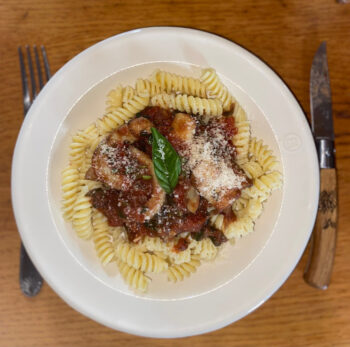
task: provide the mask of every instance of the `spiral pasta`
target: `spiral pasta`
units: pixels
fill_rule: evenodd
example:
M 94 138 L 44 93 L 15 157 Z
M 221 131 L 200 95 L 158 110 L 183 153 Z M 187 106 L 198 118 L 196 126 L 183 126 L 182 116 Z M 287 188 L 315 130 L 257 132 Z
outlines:
M 114 89 L 113 89 L 107 94 L 106 107 L 106 112 L 110 112 L 122 106 L 123 100 L 123 89 L 121 85 L 119 85 Z
M 120 260 L 117 260 L 117 264 L 121 275 L 130 288 L 138 290 L 144 292 L 147 290 L 150 280 L 149 278 L 145 276 L 143 272 L 132 267 Z
M 83 131 L 78 131 L 77 134 L 72 137 L 72 141 L 70 145 L 70 161 L 71 165 L 78 168 L 82 165 L 84 161 L 85 151 L 88 146 L 89 146 L 91 139 L 91 135 L 86 133 Z
M 282 175 L 278 171 L 274 171 L 269 173 L 265 174 L 260 177 L 255 179 L 253 185 L 249 188 L 245 189 L 242 193 L 242 196 L 260 200 L 265 201 L 272 191 L 281 187 L 282 183 Z
M 149 272 L 160 273 L 168 268 L 168 263 L 163 259 L 155 255 L 149 253 L 145 253 L 138 250 L 135 246 L 131 246 L 130 244 L 126 243 L 119 243 L 116 248 L 115 252 L 117 257 L 125 263 L 134 268 L 141 271 L 145 272 Z
M 206 87 L 200 80 L 190 77 L 186 77 L 164 71 L 159 70 L 155 73 L 154 77 L 156 81 L 160 86 L 161 90 L 167 93 L 172 93 L 172 92 L 176 93 L 185 94 L 198 97 L 204 98 L 208 98 Z
M 211 96 L 218 98 L 222 103 L 224 111 L 229 111 L 231 108 L 234 101 L 228 90 L 222 83 L 219 78 L 214 69 L 208 68 L 210 69 L 204 69 L 201 76 L 200 81 L 205 85 Z
M 211 260 L 215 258 L 217 254 L 218 248 L 214 245 L 210 239 L 203 239 L 203 240 L 196 242 L 196 244 L 192 251 L 193 254 L 198 254 L 200 258 L 200 259 Z
M 158 82 L 151 81 L 146 79 L 137 79 L 136 84 L 136 90 L 137 94 L 141 94 L 147 93 L 151 96 L 153 96 L 159 94 L 163 92 L 163 90 L 161 86 Z
M 243 122 L 248 120 L 246 113 L 242 107 L 241 107 L 236 101 L 233 115 L 234 117 L 236 122 Z
M 160 252 L 166 255 L 172 263 L 176 264 L 180 264 L 189 261 L 191 257 L 191 252 L 189 248 L 181 252 L 176 252 L 173 250 L 174 246 L 174 242 L 166 243 L 157 237 L 145 237 L 143 241 L 140 243 L 139 247 L 140 247 L 152 252 Z
M 74 205 L 76 201 L 79 190 L 79 171 L 75 168 L 69 166 L 62 171 L 62 190 L 63 194 L 62 205 L 62 210 L 64 218 L 68 221 L 72 220 L 73 215 L 74 211 Z
M 175 283 L 175 282 L 182 281 L 185 277 L 189 277 L 192 273 L 196 272 L 197 268 L 200 264 L 200 261 L 198 256 L 192 256 L 192 258 L 189 262 L 183 263 L 179 265 L 173 265 L 168 268 L 167 272 L 168 280 Z
M 73 227 L 78 236 L 83 239 L 89 239 L 91 236 L 93 231 L 92 222 L 91 218 L 92 208 L 90 200 L 86 195 L 88 191 L 87 187 L 84 187 L 78 194 L 74 206 L 72 219 L 73 223 Z
M 276 158 L 272 153 L 272 151 L 268 149 L 268 146 L 264 145 L 262 141 L 263 140 L 257 140 L 254 136 L 250 141 L 249 148 L 249 152 L 252 158 L 256 160 L 261 166 L 263 168 L 264 172 L 273 170 L 276 168 L 277 162 Z
M 241 165 L 241 167 L 245 172 L 248 177 L 252 179 L 260 177 L 264 173 L 263 169 L 258 162 L 251 160 L 250 160 L 245 163 Z
M 203 116 L 218 116 L 222 115 L 223 110 L 221 102 L 219 99 L 204 99 L 202 98 L 184 95 L 175 95 L 162 93 L 151 98 L 151 106 L 159 106 L 165 108 L 169 108 L 184 112 L 195 114 Z
M 251 217 L 247 216 L 242 216 L 244 217 L 239 218 L 234 222 L 231 223 L 222 230 L 227 238 L 229 239 L 236 238 L 236 239 L 246 235 L 254 230 L 254 223 Z
M 262 212 L 263 208 L 262 202 L 258 199 L 249 199 L 246 207 L 236 212 L 236 213 L 239 218 L 242 217 L 249 217 L 254 221 L 259 217 Z
M 92 239 L 94 243 L 96 252 L 98 256 L 101 261 L 102 265 L 106 265 L 113 260 L 114 256 L 115 256 L 115 252 L 112 241 L 112 237 L 110 233 L 108 224 L 107 219 L 102 213 L 96 210 L 93 210 L 92 216 L 93 232 Z
M 236 162 L 240 165 L 242 165 L 248 161 L 248 151 L 249 147 L 250 131 L 250 122 L 248 121 L 242 121 L 236 123 L 237 132 L 238 133 L 233 136 L 233 144 L 235 145 L 237 153 L 236 160 Z
M 131 86 L 127 86 L 124 88 L 120 85 L 119 84 L 116 88 L 111 90 L 107 95 L 106 107 L 106 111 L 107 113 L 115 111 L 117 108 L 122 107 L 123 104 L 126 103 L 135 96 L 136 92 L 135 91 Z
M 239 211 L 245 208 L 247 205 L 249 201 L 249 197 L 242 197 L 242 195 L 239 199 L 235 200 L 232 206 L 234 212 L 235 211 Z
M 130 86 L 125 86 L 127 87 L 123 88 L 122 95 L 122 102 L 123 106 L 128 103 L 135 97 L 136 93 L 135 94 L 135 89 Z
M 97 126 L 101 135 L 103 135 L 111 131 L 129 120 L 135 116 L 138 112 L 142 110 L 148 105 L 149 101 L 149 94 L 143 95 L 137 95 L 135 96 L 127 102 L 123 104 L 123 107 L 120 107 L 115 110 L 111 112 L 106 114 L 103 118 L 97 121 Z
M 156 237 L 151 237 L 147 236 L 139 243 L 139 247 L 144 248 L 152 252 L 162 252 L 166 254 L 168 253 L 170 248 L 173 247 L 173 243 L 168 244 L 161 240 L 160 238 Z

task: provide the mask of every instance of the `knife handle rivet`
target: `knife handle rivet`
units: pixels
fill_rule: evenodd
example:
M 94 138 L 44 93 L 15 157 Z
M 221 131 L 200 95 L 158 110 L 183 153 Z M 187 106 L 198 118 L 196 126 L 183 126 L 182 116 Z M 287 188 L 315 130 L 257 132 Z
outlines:
M 301 140 L 299 136 L 293 133 L 289 133 L 291 134 L 286 135 L 283 141 L 283 144 L 286 150 L 293 152 L 299 149 L 301 146 L 302 141 Z

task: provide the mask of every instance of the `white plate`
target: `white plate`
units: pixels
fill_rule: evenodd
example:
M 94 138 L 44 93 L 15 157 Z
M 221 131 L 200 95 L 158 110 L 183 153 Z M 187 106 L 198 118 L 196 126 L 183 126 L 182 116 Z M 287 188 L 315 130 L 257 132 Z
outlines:
M 318 162 L 312 137 L 304 115 L 293 95 L 273 71 L 253 55 L 230 41 L 208 33 L 189 29 L 162 27 L 136 30 L 112 37 L 89 48 L 70 61 L 54 75 L 34 103 L 24 122 L 17 142 L 13 161 L 12 182 L 12 199 L 17 223 L 24 243 L 33 261 L 49 285 L 70 305 L 87 316 L 112 328 L 138 335 L 157 337 L 176 337 L 193 335 L 215 330 L 241 318 L 259 306 L 279 288 L 291 272 L 302 254 L 310 235 L 314 221 L 318 202 L 319 184 Z M 161 278 L 154 279 L 147 294 L 139 295 L 127 289 L 112 263 L 105 271 L 100 265 L 89 242 L 78 240 L 70 226 L 63 221 L 60 211 L 60 172 L 67 162 L 70 137 L 76 130 L 84 128 L 103 113 L 106 92 L 118 83 L 133 83 L 137 77 L 146 77 L 156 67 L 191 75 L 199 75 L 199 67 L 209 67 L 216 69 L 232 93 L 245 108 L 252 123 L 253 133 L 270 145 L 280 160 L 284 179 L 283 191 L 273 194 L 256 226 L 256 231 L 233 246 L 228 245 L 217 260 L 200 267 L 197 273 L 184 282 L 174 285 Z

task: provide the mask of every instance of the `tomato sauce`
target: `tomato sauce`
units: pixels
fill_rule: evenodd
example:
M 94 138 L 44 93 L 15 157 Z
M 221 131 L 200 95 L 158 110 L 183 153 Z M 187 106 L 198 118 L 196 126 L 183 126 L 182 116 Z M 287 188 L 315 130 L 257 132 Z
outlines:
M 199 197 L 198 207 L 195 212 L 190 212 L 187 207 L 187 194 L 192 185 L 190 177 L 180 176 L 178 183 L 173 192 L 166 195 L 165 201 L 158 212 L 148 220 L 144 219 L 145 205 L 152 195 L 153 184 L 150 174 L 136 162 L 127 168 L 119 167 L 124 157 L 128 157 L 129 162 L 133 160 L 127 150 L 130 143 L 117 146 L 114 152 L 116 156 L 113 161 L 113 169 L 124 175 L 129 175 L 128 170 L 132 172 L 133 177 L 132 184 L 124 191 L 110 188 L 107 181 L 103 188 L 91 190 L 88 194 L 94 207 L 100 211 L 107 217 L 110 226 L 124 226 L 130 242 L 137 242 L 145 236 L 158 237 L 166 241 L 172 240 L 180 234 L 185 233 L 191 234 L 194 239 L 210 238 L 216 246 L 227 241 L 225 235 L 220 231 L 208 225 L 208 220 L 210 215 L 208 211 L 209 205 L 206 199 Z M 172 131 L 171 125 L 173 121 L 175 113 L 159 107 L 147 107 L 137 115 L 148 119 L 161 134 L 166 137 L 178 153 L 184 149 L 184 143 L 177 138 Z M 214 134 L 218 127 L 230 146 L 229 154 L 233 160 L 235 156 L 235 149 L 231 140 L 233 135 L 237 132 L 233 117 L 223 117 L 218 121 L 210 122 L 205 126 L 196 120 L 196 133 L 206 131 L 209 135 Z M 152 154 L 151 134 L 147 131 L 142 131 L 131 145 L 143 152 L 151 158 Z M 189 243 L 187 239 L 182 237 L 177 242 L 174 247 L 175 252 L 180 252 L 186 249 Z M 225 222 L 232 221 L 235 217 L 232 211 L 225 213 Z M 96 174 L 90 168 L 88 179 L 96 179 Z

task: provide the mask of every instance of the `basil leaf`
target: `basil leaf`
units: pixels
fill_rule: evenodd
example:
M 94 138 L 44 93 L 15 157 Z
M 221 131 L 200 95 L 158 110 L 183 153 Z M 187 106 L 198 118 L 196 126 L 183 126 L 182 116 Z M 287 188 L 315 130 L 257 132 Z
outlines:
M 170 194 L 173 190 L 177 184 L 179 176 L 181 172 L 181 158 L 169 142 L 163 135 L 158 132 L 158 130 L 152 127 L 151 129 L 152 135 L 152 157 L 154 169 L 159 184 L 163 189 L 166 193 Z

